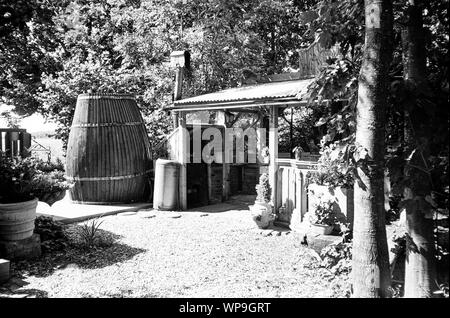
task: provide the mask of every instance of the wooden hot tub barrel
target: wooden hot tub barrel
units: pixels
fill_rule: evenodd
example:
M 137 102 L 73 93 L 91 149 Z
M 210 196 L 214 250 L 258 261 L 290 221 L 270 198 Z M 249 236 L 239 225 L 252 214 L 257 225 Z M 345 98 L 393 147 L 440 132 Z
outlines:
M 150 145 L 145 125 L 133 95 L 82 94 L 78 96 L 76 107 L 68 141 L 66 164 L 66 175 L 75 182 L 74 187 L 70 189 L 70 195 L 72 200 L 77 203 L 92 204 L 109 204 L 150 201 L 150 180 L 149 175 L 152 163 L 151 158 Z

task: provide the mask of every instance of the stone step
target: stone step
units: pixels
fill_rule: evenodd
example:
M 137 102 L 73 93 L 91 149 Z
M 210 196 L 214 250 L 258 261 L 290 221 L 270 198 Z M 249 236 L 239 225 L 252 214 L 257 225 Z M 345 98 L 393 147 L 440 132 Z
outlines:
M 10 277 L 10 261 L 5 259 L 0 259 L 0 284 L 4 283 L 8 281 Z

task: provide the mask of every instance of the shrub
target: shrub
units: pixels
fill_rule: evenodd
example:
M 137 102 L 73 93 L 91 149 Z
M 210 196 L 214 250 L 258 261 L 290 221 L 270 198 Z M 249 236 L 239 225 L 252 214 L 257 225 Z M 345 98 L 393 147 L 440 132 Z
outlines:
M 309 215 L 309 221 L 313 224 L 332 225 L 336 224 L 337 220 L 334 211 L 333 206 L 336 200 L 332 197 L 325 196 L 320 196 L 317 203 L 314 204 L 314 210 Z
M 84 247 L 88 247 L 89 248 L 95 246 L 99 241 L 100 234 L 99 233 L 99 229 L 100 225 L 104 222 L 100 218 L 96 218 L 82 224 L 79 233 L 81 239 L 81 243 Z
M 331 270 L 336 274 L 345 273 L 349 273 L 351 270 L 352 248 L 352 242 L 341 242 L 337 244 L 331 244 L 327 246 L 322 249 L 320 255 L 322 258 L 322 266 Z
M 63 170 L 60 164 L 47 163 L 40 159 L 30 157 L 28 158 L 13 157 L 13 158 L 8 157 L 0 151 L 0 203 L 10 203 L 21 202 L 31 200 L 36 197 L 41 200 L 45 200 L 46 195 L 66 190 L 70 187 L 70 183 L 65 179 Z
M 339 243 L 335 244 L 331 244 L 327 246 L 322 249 L 320 255 L 322 259 L 321 266 L 331 270 L 335 274 L 347 273 L 347 274 L 351 272 L 352 264 L 351 265 L 352 255 L 352 232 L 350 228 L 350 223 L 345 223 L 339 222 L 341 230 L 340 233 L 343 240 Z
M 406 250 L 406 246 L 407 236 L 406 232 L 402 232 L 400 233 L 396 233 L 392 236 L 391 240 L 395 243 L 394 244 L 390 251 L 398 256 L 402 256 L 405 255 Z
M 35 220 L 35 227 L 34 232 L 40 235 L 41 245 L 43 252 L 49 252 L 57 250 L 62 250 L 66 248 L 68 244 L 68 239 L 65 233 L 64 229 L 64 225 L 60 222 L 54 220 L 50 217 L 42 216 L 38 216 Z
M 321 156 L 318 162 L 318 167 L 317 171 L 306 173 L 306 186 L 313 183 L 320 185 L 324 185 L 333 188 L 339 187 L 350 188 L 353 186 L 354 180 L 353 172 L 354 168 L 353 164 L 345 158 L 348 157 L 346 148 L 339 145 L 338 142 L 322 148 Z

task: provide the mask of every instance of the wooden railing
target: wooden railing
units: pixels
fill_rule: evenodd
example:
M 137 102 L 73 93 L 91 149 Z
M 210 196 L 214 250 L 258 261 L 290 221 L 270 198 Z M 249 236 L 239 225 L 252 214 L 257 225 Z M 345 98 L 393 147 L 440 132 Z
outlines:
M 0 150 L 8 156 L 18 156 L 27 157 L 30 155 L 31 141 L 31 134 L 27 133 L 25 129 L 13 128 L 0 128 Z
M 32 144 L 30 148 L 30 154 L 32 154 L 34 156 L 40 157 L 42 160 L 42 156 L 36 154 L 41 153 L 45 153 L 47 156 L 46 160 L 49 162 L 51 161 L 51 156 L 52 156 L 50 147 L 46 147 L 37 141 L 35 137 L 33 135 L 32 140 Z
M 298 213 L 297 222 L 302 220 L 307 210 L 308 204 L 307 190 L 305 189 L 306 175 L 308 171 L 313 171 L 317 169 L 317 159 L 313 158 L 310 160 L 299 160 L 283 158 L 277 158 L 277 174 L 278 178 L 277 191 L 277 201 L 278 205 L 275 211 L 278 211 L 276 223 L 283 226 L 289 226 L 293 213 Z

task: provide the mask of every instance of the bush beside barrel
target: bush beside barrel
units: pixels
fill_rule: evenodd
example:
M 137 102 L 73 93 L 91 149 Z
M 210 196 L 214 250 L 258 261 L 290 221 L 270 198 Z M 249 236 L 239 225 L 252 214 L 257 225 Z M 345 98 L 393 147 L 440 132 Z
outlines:
M 125 95 L 83 94 L 78 96 L 77 103 L 69 136 L 67 150 L 66 172 L 68 177 L 74 181 L 74 185 L 70 190 L 71 199 L 76 203 L 93 204 L 108 204 L 138 202 L 144 202 L 150 200 L 150 180 L 149 175 L 152 163 L 150 145 L 145 125 L 135 100 L 133 96 Z

